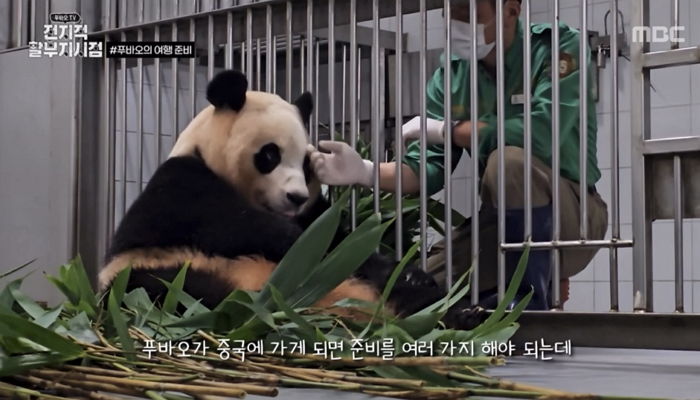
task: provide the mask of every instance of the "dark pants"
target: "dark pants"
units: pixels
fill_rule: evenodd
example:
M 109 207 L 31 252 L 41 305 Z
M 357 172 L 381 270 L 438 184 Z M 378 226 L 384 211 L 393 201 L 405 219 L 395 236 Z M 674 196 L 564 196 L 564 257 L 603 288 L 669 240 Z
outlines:
M 497 150 L 489 156 L 482 180 L 481 187 L 480 237 L 479 286 L 480 291 L 491 289 L 497 287 L 497 269 L 498 237 L 496 213 L 498 185 L 497 181 L 498 171 Z M 560 177 L 560 240 L 580 240 L 580 188 L 578 182 Z M 524 209 L 524 152 L 522 148 L 513 146 L 505 146 L 505 163 L 506 209 Z M 452 235 L 453 273 L 454 280 L 458 279 L 472 264 L 471 233 L 471 224 L 464 224 L 454 230 Z M 546 206 L 552 202 L 552 169 L 537 158 L 532 157 L 532 207 Z M 588 201 L 588 240 L 604 239 L 608 221 L 607 206 L 599 194 L 593 191 L 584 193 Z M 598 249 L 592 248 L 581 249 L 567 248 L 560 251 L 561 279 L 566 279 L 582 271 L 594 257 Z M 428 270 L 442 285 L 445 281 L 445 243 L 444 239 L 431 247 L 428 260 Z

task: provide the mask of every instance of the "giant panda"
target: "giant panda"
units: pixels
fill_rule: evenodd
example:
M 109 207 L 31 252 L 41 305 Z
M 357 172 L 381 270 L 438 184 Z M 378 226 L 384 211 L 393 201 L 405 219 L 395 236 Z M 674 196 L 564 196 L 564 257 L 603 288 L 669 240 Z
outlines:
M 127 290 L 142 287 L 156 300 L 164 296 L 167 290 L 159 278 L 170 282 L 185 263 L 190 263 L 183 289 L 210 309 L 216 307 L 233 289 L 261 290 L 278 263 L 307 226 L 329 206 L 320 191 L 320 185 L 313 175 L 309 160 L 310 147 L 305 125 L 313 108 L 311 94 L 305 93 L 291 104 L 276 95 L 248 90 L 246 77 L 237 71 L 224 71 L 215 76 L 207 87 L 207 99 L 211 104 L 201 111 L 179 136 L 167 160 L 157 169 L 144 190 L 125 214 L 114 235 L 99 277 L 99 288 L 106 290 L 117 274 L 129 265 L 131 269 Z M 345 297 L 373 302 L 378 300 L 381 292 L 395 266 L 394 262 L 379 255 L 371 255 L 351 278 L 346 280 L 317 303 L 317 307 L 328 307 Z M 444 296 L 434 280 L 418 268 L 410 267 L 402 274 L 389 299 L 388 310 L 397 314 L 408 314 L 428 305 Z M 465 328 L 474 323 L 473 314 L 452 312 L 452 324 Z

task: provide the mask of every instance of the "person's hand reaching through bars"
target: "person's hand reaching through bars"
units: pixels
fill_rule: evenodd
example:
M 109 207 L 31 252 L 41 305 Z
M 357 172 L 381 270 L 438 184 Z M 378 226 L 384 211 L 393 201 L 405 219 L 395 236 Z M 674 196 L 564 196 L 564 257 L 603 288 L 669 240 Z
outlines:
M 362 159 L 358 152 L 346 143 L 339 141 L 319 141 L 319 149 L 330 152 L 328 153 L 318 151 L 309 144 L 310 159 L 314 172 L 321 183 L 329 185 L 352 185 L 356 184 L 368 187 L 372 186 L 373 182 L 373 169 L 374 165 L 371 161 Z
M 426 126 L 427 142 L 429 145 L 436 144 L 444 144 L 444 129 L 445 123 L 442 121 L 430 118 L 426 118 Z M 402 126 L 402 136 L 404 143 L 415 140 L 420 140 L 421 128 L 421 119 L 418 115 Z

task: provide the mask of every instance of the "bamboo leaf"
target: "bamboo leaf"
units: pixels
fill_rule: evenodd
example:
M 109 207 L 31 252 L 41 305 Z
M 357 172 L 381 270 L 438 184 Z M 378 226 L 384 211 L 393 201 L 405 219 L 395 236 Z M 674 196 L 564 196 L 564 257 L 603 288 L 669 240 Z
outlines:
M 524 250 L 516 269 L 506 291 L 503 299 L 499 304 L 491 315 L 480 325 L 473 330 L 473 333 L 475 337 L 490 329 L 503 318 L 507 305 L 515 298 L 526 269 L 530 249 L 528 245 Z
M 181 318 L 174 322 L 165 324 L 165 328 L 188 328 L 210 330 L 215 330 L 217 331 L 222 330 L 220 327 L 230 326 L 229 321 L 226 315 L 222 313 L 213 311 L 207 311 L 183 318 Z
M 473 343 L 475 355 L 486 355 L 486 352 L 482 351 L 483 344 L 489 342 L 506 343 L 515 333 L 519 327 L 519 323 L 512 323 L 507 326 L 504 326 L 498 329 L 493 329 L 487 333 L 479 335 L 478 337 L 474 337 L 470 339 Z
M 0 376 L 10 376 L 29 370 L 36 368 L 63 363 L 80 357 L 79 353 L 76 355 L 56 353 L 34 353 L 14 356 L 0 357 Z
M 0 280 L 24 268 L 28 266 L 37 260 L 36 258 L 33 259 L 19 266 L 1 274 L 0 275 Z
M 268 326 L 273 329 L 277 329 L 277 327 L 272 316 L 271 312 L 262 305 L 255 302 L 251 302 L 235 301 L 239 304 L 251 310 L 254 314 L 253 318 L 258 319 L 264 323 Z
M 444 311 L 435 311 L 427 313 L 417 313 L 396 321 L 395 324 L 403 329 L 413 337 L 417 337 L 422 336 L 431 331 L 437 324 L 444 315 Z
M 77 305 L 80 303 L 80 297 L 78 293 L 71 289 L 71 287 L 63 281 L 60 277 L 56 277 L 46 274 L 45 277 L 57 287 L 63 294 L 67 299 L 70 304 Z
M 278 308 L 285 313 L 286 316 L 299 327 L 297 331 L 302 340 L 306 340 L 310 342 L 314 341 L 316 335 L 317 329 L 308 322 L 300 315 L 293 310 L 284 300 L 280 292 L 273 286 L 271 286 L 272 297 Z
M 252 318 L 240 327 L 230 332 L 227 336 L 230 340 L 253 340 L 264 336 L 269 330 L 266 324 L 257 318 Z
M 126 290 L 131 268 L 128 267 L 118 273 L 112 283 L 108 298 L 108 309 L 115 329 L 119 337 L 120 343 L 126 352 L 126 357 L 130 360 L 135 360 L 134 349 L 134 345 L 133 341 L 129 335 L 127 326 L 127 322 L 121 312 L 121 304 Z
M 409 249 L 391 274 L 384 289 L 379 303 L 376 307 L 373 315 L 369 322 L 364 329 L 359 335 L 360 338 L 364 338 L 371 328 L 372 324 L 383 308 L 386 303 L 395 284 L 405 267 L 418 251 L 420 243 L 416 242 Z
M 93 329 L 90 321 L 85 312 L 81 312 L 66 322 L 66 326 L 58 326 L 55 331 L 62 336 L 70 335 L 70 336 L 87 343 L 98 343 L 98 338 Z
M 508 324 L 516 322 L 529 303 L 535 292 L 531 290 L 503 319 L 499 324 L 509 325 Z
M 0 310 L 8 312 L 12 312 L 12 309 L 15 302 L 14 296 L 12 295 L 12 291 L 19 288 L 21 285 L 23 277 L 10 282 L 5 287 L 0 293 Z
M 473 336 L 476 338 L 482 339 L 480 338 L 496 335 L 506 335 L 504 332 L 517 322 L 517 320 L 529 303 L 535 291 L 531 291 L 522 299 L 518 303 L 502 320 L 496 323 L 487 331 L 475 332 L 480 336 Z M 504 336 L 499 336 L 499 338 L 503 337 L 502 343 L 510 338 L 515 332 L 514 330 L 511 334 L 506 337 Z
M 431 305 L 426 307 L 417 313 L 429 313 L 438 309 L 447 310 L 469 292 L 470 286 L 469 280 L 463 287 L 462 285 L 465 280 L 470 276 L 471 270 L 469 270 L 460 277 L 448 291 L 445 297 Z
M 63 310 L 63 305 L 60 305 L 52 310 L 45 311 L 42 315 L 35 319 L 35 323 L 40 326 L 47 328 L 54 324 Z
M 335 203 L 312 223 L 304 232 L 285 255 L 273 272 L 261 293 L 260 300 L 263 304 L 268 304 L 271 294 L 269 289 L 271 285 L 275 286 L 282 295 L 286 297 L 293 293 L 318 263 L 326 252 L 337 230 L 343 205 L 347 202 L 351 190 L 346 190 Z
M 23 293 L 20 289 L 20 285 L 15 285 L 9 288 L 11 294 L 17 304 L 35 320 L 43 316 L 46 312 L 42 307 Z
M 379 225 L 379 215 L 375 215 L 371 218 L 366 220 L 328 255 L 289 300 L 293 307 L 306 307 L 313 304 L 351 275 L 370 255 L 376 248 L 384 232 L 392 221 Z
M 243 306 L 240 302 L 252 303 L 253 299 L 250 293 L 242 290 L 236 290 L 231 293 L 223 300 L 211 311 L 207 310 L 196 314 L 178 319 L 176 322 L 168 323 L 164 326 L 176 328 L 180 327 L 212 330 L 220 332 L 228 332 L 237 327 L 240 327 L 245 321 L 249 320 L 253 312 L 248 308 Z
M 46 348 L 48 352 L 10 357 L 0 357 L 0 376 L 10 375 L 27 369 L 55 362 L 68 360 L 80 357 L 83 353 L 82 348 L 78 345 L 48 329 L 44 328 L 21 317 L 16 315 L 4 312 L 0 312 L 0 336 L 4 337 L 19 338 L 29 340 Z
M 83 307 L 87 306 L 86 311 L 90 317 L 94 317 L 97 310 L 96 295 L 92 288 L 90 281 L 86 272 L 81 258 L 79 256 L 69 262 L 69 270 L 72 275 L 72 283 L 74 288 L 77 288 L 79 297 L 78 305 Z
M 163 301 L 163 306 L 162 304 L 161 310 L 167 313 L 174 314 L 177 307 L 178 301 L 178 294 L 183 291 L 185 280 L 186 275 L 189 268 L 189 262 L 186 262 L 180 269 L 170 285 L 168 285 L 168 291 Z

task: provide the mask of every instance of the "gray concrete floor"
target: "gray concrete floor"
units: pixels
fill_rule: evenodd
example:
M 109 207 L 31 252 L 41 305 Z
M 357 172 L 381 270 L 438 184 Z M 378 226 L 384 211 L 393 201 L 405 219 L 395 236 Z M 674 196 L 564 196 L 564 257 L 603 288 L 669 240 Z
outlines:
M 571 356 L 559 357 L 549 361 L 534 360 L 530 357 L 515 357 L 509 360 L 507 366 L 489 370 L 491 376 L 575 392 L 605 395 L 657 397 L 673 399 L 700 399 L 700 352 L 651 350 L 589 348 L 573 348 Z
M 571 356 L 558 356 L 548 361 L 535 360 L 530 357 L 510 357 L 506 366 L 493 368 L 488 371 L 491 376 L 573 392 L 636 397 L 652 397 L 672 399 L 689 399 L 700 400 L 700 352 L 625 349 L 579 348 L 573 347 Z M 384 399 L 359 394 L 310 389 L 287 389 L 281 388 L 278 398 L 293 400 L 322 400 L 326 399 L 345 400 Z M 247 396 L 251 399 L 264 399 L 258 396 Z

